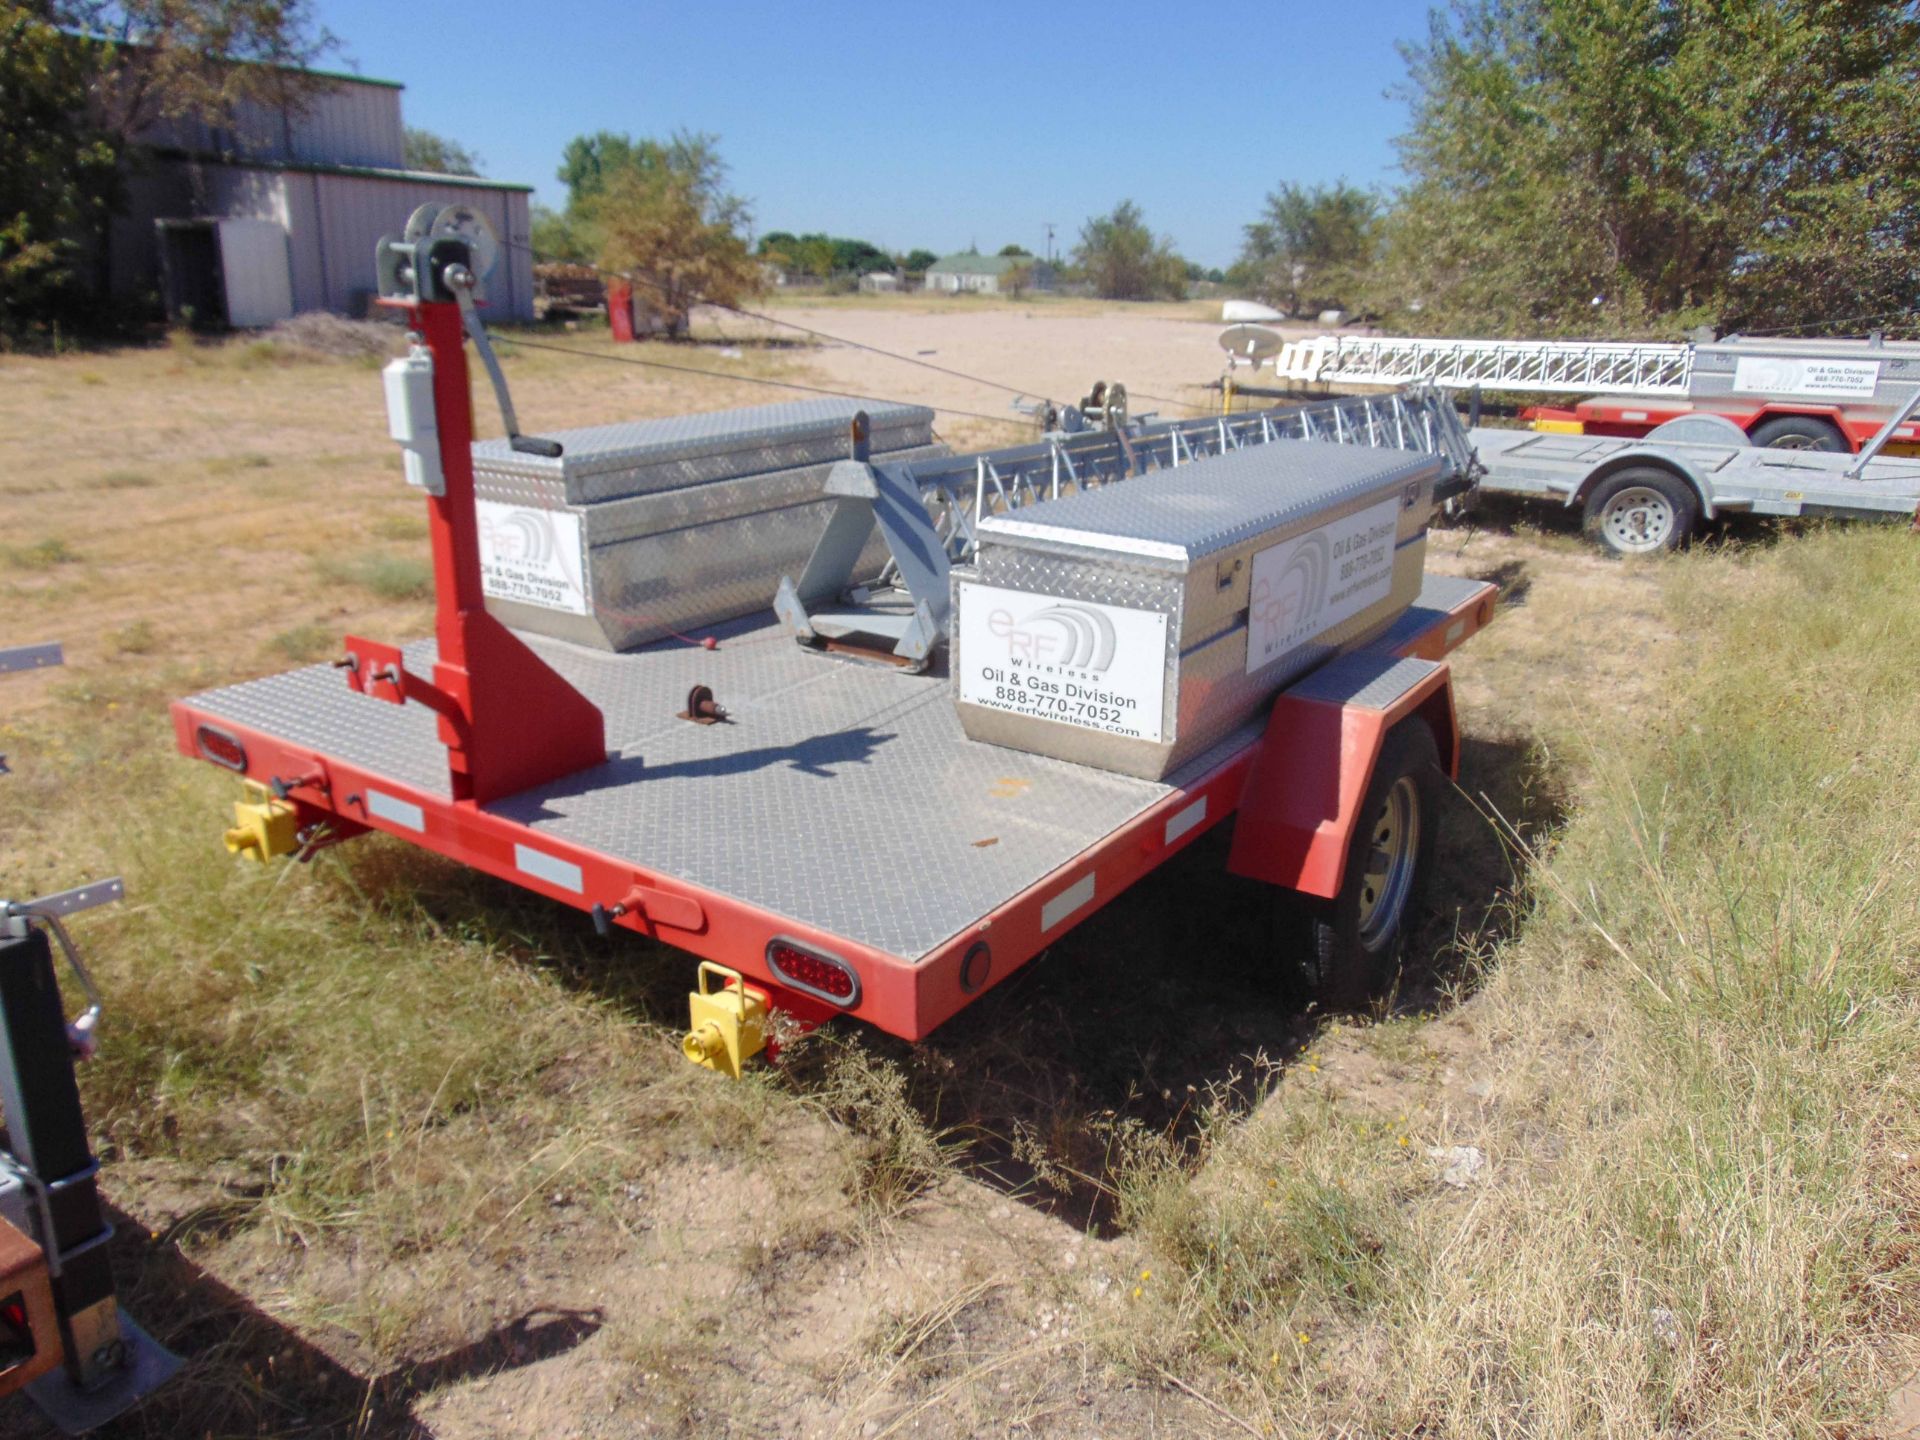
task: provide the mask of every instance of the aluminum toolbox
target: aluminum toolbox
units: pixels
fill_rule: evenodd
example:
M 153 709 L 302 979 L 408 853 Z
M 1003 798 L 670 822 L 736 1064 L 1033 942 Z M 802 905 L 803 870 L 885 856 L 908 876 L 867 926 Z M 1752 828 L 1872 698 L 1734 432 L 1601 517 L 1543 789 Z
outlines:
M 500 440 L 474 445 L 477 514 L 484 585 L 490 611 L 511 627 L 617 651 L 770 607 L 781 574 L 803 567 L 831 511 L 822 491 L 832 463 L 848 453 L 851 418 L 865 408 L 874 458 L 911 459 L 946 453 L 931 442 L 932 411 L 923 407 L 822 400 L 552 433 L 564 452 L 552 459 L 513 452 Z M 879 573 L 887 555 L 877 535 L 862 558 L 862 577 Z
M 533 505 L 586 504 L 833 461 L 847 456 L 849 423 L 862 409 L 869 415 L 871 444 L 875 453 L 931 445 L 934 411 L 922 406 L 834 399 L 813 400 L 543 433 L 563 443 L 563 455 L 551 458 L 512 451 L 505 439 L 490 439 L 472 445 L 477 498 Z
M 981 520 L 974 567 L 954 572 L 951 666 L 956 703 L 968 737 L 1155 780 L 1243 725 L 1283 684 L 1335 653 L 1370 640 L 1412 604 L 1420 591 L 1433 485 L 1444 469 L 1439 459 L 1406 451 L 1284 440 L 1203 460 Z

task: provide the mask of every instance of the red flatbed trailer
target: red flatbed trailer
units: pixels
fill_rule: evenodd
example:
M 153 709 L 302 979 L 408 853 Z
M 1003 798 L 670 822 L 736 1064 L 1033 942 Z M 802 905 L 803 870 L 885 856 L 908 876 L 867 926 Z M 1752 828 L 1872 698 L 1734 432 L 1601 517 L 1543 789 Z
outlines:
M 400 648 L 349 635 L 346 660 L 239 683 L 174 703 L 178 748 L 247 780 L 228 847 L 262 860 L 379 830 L 735 972 L 735 996 L 755 992 L 805 1025 L 846 1013 L 910 1040 L 925 1036 L 1128 887 L 1237 813 L 1230 869 L 1398 925 L 1375 901 L 1425 861 L 1430 813 L 1397 811 L 1413 840 L 1382 840 L 1392 816 L 1369 786 L 1401 780 L 1374 770 L 1392 735 L 1423 726 L 1447 775 L 1457 769 L 1458 743 L 1447 654 L 1493 618 L 1493 585 L 1430 575 L 1418 602 L 1368 645 L 1329 661 L 1280 694 L 1269 711 L 1159 782 L 965 739 L 946 679 L 804 651 L 773 616 L 719 627 L 708 645 L 667 642 L 614 654 L 508 630 L 485 612 L 475 534 L 469 391 L 460 313 L 448 288 L 462 283 L 464 248 L 431 255 L 439 288 L 404 303 L 431 373 L 439 493 L 426 486 L 437 595 L 436 637 Z M 701 686 L 728 712 L 718 724 L 696 720 Z M 1367 865 L 1391 849 L 1396 870 L 1375 875 Z

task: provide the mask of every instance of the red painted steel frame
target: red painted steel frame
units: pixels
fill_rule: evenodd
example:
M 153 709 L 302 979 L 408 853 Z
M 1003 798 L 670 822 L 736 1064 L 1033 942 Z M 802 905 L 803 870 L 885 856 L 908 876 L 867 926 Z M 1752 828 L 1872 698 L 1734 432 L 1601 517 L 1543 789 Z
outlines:
M 1729 401 L 1678 402 L 1611 396 L 1586 399 L 1571 408 L 1545 406 L 1529 407 L 1521 412 L 1522 419 L 1538 418 L 1580 422 L 1586 434 L 1619 438 L 1641 438 L 1664 422 L 1697 414 L 1721 415 L 1748 433 L 1764 421 L 1778 416 L 1801 415 L 1827 420 L 1838 428 L 1851 452 L 1856 452 L 1876 435 L 1888 417 L 1885 410 L 1861 412 L 1844 406 L 1785 402 Z M 1904 444 L 1920 441 L 1920 421 L 1896 431 L 1894 442 Z
M 485 609 L 473 486 L 471 393 L 458 305 L 441 302 L 409 305 L 409 320 L 432 354 L 434 399 L 445 494 L 427 497 L 435 579 L 437 659 L 431 684 L 412 675 L 393 687 L 396 704 L 411 699 L 440 711 L 440 736 L 446 745 L 454 797 L 479 805 L 606 761 L 602 713 Z
M 302 777 L 291 793 L 303 824 L 338 816 L 358 827 L 382 830 L 584 911 L 603 905 L 615 924 L 741 971 L 770 992 L 776 1006 L 808 1022 L 846 1012 L 906 1039 L 920 1039 L 1095 911 L 1244 805 L 1262 809 L 1284 788 L 1331 767 L 1341 796 L 1363 792 L 1376 741 L 1386 728 L 1375 711 L 1330 743 L 1324 718 L 1308 722 L 1306 706 L 1278 704 L 1267 733 L 989 913 L 916 963 L 662 873 L 562 841 L 468 803 L 450 801 L 177 703 L 172 710 L 182 753 L 200 755 L 194 732 L 204 722 L 232 735 L 246 748 L 244 773 L 255 779 Z M 862 980 L 860 1003 L 841 1013 L 780 983 L 770 972 L 764 952 L 776 935 L 850 963 Z M 1494 590 L 1489 584 L 1411 640 L 1400 652 L 1438 661 L 1492 618 Z M 1418 691 L 1410 705 L 1447 704 L 1440 734 L 1443 758 L 1452 759 L 1450 677 L 1444 665 Z M 1285 852 L 1275 849 L 1260 864 L 1262 877 L 1284 883 L 1315 884 L 1320 858 L 1287 882 Z M 1303 857 L 1345 851 L 1344 821 L 1330 820 L 1301 852 Z M 1284 757 L 1279 770 L 1262 766 L 1268 755 Z M 396 813 L 420 819 L 418 827 L 389 818 Z M 390 802 L 371 808 L 370 790 Z

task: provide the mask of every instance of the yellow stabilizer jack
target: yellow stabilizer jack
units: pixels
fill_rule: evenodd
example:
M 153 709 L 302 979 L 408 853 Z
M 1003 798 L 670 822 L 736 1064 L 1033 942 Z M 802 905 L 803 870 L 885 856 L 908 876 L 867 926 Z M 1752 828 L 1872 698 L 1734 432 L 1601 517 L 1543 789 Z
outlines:
M 296 812 L 293 806 L 276 798 L 266 786 L 249 780 L 243 782 L 247 798 L 234 804 L 235 825 L 224 833 L 224 842 L 229 852 L 263 864 L 277 856 L 291 854 L 298 849 Z
M 738 1080 L 744 1063 L 765 1048 L 768 1005 L 764 994 L 748 989 L 740 973 L 709 961 L 702 961 L 698 973 L 698 988 L 689 995 L 691 1026 L 683 1041 L 683 1053 L 690 1061 Z M 720 989 L 710 989 L 710 979 L 718 977 Z

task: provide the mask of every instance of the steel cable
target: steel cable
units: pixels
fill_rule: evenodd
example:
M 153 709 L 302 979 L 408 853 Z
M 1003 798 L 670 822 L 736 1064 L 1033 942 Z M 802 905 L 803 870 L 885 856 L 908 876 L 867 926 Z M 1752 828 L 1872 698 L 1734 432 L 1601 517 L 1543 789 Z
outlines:
M 1032 396 L 1052 405 L 1053 398 L 1041 391 L 1018 387 L 837 335 L 763 312 L 754 311 L 693 292 L 691 297 L 694 302 L 769 324 L 793 330 L 819 340 L 834 343 L 1024 398 Z M 531 246 L 512 241 L 502 242 L 522 251 L 538 262 L 584 264 L 600 276 L 642 285 L 665 298 L 668 292 L 664 285 L 639 275 L 616 271 L 584 262 L 563 262 L 541 254 Z M 1164 397 L 1129 387 L 1129 394 L 1159 403 L 1187 408 L 1197 414 L 1209 413 L 1207 408 L 1185 401 Z
M 527 339 L 507 332 L 489 331 L 490 337 L 497 343 L 577 357 L 692 375 L 736 383 L 761 385 L 823 396 L 884 404 L 911 404 L 916 403 L 758 376 L 731 373 L 622 355 L 613 355 Z M 941 406 L 930 406 L 940 412 L 972 419 L 1025 427 L 1031 422 L 1019 416 L 993 415 Z

